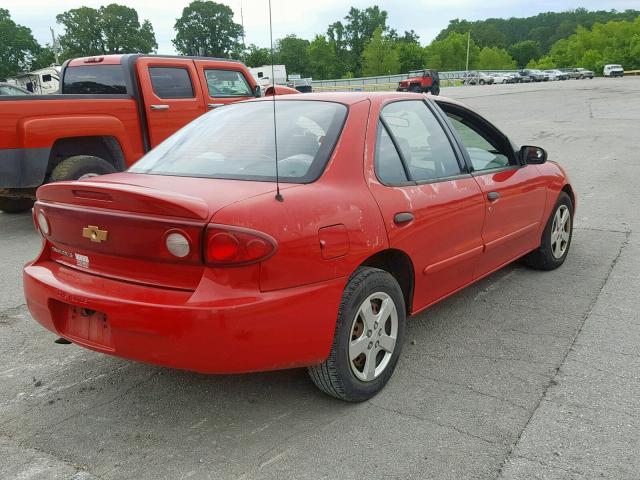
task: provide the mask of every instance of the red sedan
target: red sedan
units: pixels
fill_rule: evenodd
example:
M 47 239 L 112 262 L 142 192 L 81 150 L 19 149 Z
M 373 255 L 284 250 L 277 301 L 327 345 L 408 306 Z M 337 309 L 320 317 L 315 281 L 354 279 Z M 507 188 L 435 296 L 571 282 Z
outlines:
M 243 102 L 212 111 L 182 129 L 136 163 L 129 171 L 75 182 L 48 184 L 39 189 L 33 219 L 45 240 L 39 257 L 24 269 L 24 290 L 32 316 L 55 334 L 90 349 L 135 360 L 207 373 L 245 372 L 306 366 L 315 384 L 326 393 L 348 401 L 365 401 L 382 389 L 394 371 L 405 337 L 405 319 L 523 256 L 531 267 L 550 270 L 563 264 L 571 242 L 575 197 L 564 171 L 539 147 L 518 147 L 483 117 L 456 101 L 409 93 L 296 95 Z M 274 139 L 274 107 L 277 120 L 277 143 Z M 280 188 L 277 196 L 276 165 Z

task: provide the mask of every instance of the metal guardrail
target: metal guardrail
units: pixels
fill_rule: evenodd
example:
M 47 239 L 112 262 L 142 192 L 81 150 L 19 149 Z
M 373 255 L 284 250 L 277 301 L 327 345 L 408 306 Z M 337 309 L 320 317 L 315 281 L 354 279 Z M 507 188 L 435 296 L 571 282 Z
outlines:
M 341 85 L 321 85 L 319 86 L 313 82 L 313 92 L 330 92 L 339 91 L 356 92 L 395 91 L 398 86 L 398 82 L 392 83 L 375 83 L 363 84 Z M 441 79 L 440 86 L 443 87 L 458 86 L 462 85 L 462 80 L 455 80 Z
M 640 75 L 640 70 L 631 70 L 629 71 L 625 71 L 624 74 L 625 76 L 630 75 L 630 76 L 633 75 L 633 76 Z
M 392 84 L 396 86 L 399 82 L 408 78 L 409 74 L 397 74 L 382 76 L 366 77 L 343 79 L 317 80 L 311 81 L 314 91 L 320 91 L 317 87 L 343 87 L 347 87 L 371 85 L 387 85 Z M 465 70 L 457 71 L 439 72 L 439 76 L 442 84 L 442 80 L 455 80 L 462 79 L 466 73 Z M 481 72 L 491 74 L 495 73 L 516 72 L 516 70 L 469 70 L 475 72 Z

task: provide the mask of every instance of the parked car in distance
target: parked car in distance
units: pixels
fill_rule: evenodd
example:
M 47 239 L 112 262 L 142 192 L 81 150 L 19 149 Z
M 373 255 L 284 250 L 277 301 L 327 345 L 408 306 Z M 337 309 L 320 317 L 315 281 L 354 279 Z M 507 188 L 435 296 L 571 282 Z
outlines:
M 472 71 L 468 72 L 465 72 L 462 76 L 463 83 L 466 85 L 488 85 L 493 84 L 494 80 L 492 76 L 484 72 Z
M 594 72 L 590 70 L 583 68 L 576 68 L 576 69 L 580 74 L 580 78 L 583 79 L 593 79 L 594 77 Z
M 0 82 L 0 96 L 16 96 L 31 95 L 32 93 L 25 89 L 5 82 Z
M 513 77 L 506 73 L 499 72 L 491 75 L 493 80 L 492 84 L 498 84 L 513 83 Z
M 325 393 L 347 401 L 366 401 L 382 389 L 392 375 L 406 339 L 404 320 L 521 257 L 532 267 L 549 271 L 563 264 L 570 248 L 575 200 L 573 190 L 561 166 L 549 161 L 542 147 L 517 146 L 478 113 L 455 101 L 419 93 L 354 93 L 311 93 L 236 103 L 203 115 L 153 149 L 128 171 L 77 181 L 46 184 L 38 189 L 33 218 L 44 241 L 40 254 L 24 268 L 25 300 L 35 320 L 61 338 L 99 352 L 160 365 L 208 373 L 231 373 L 306 367 L 314 383 Z M 277 111 L 277 149 L 275 143 L 274 106 Z
M 540 70 L 536 69 L 525 69 L 521 71 L 521 72 L 530 77 L 532 81 L 538 82 L 547 81 L 549 80 L 549 76 Z
M 604 77 L 620 77 L 624 76 L 624 70 L 622 66 L 618 64 L 609 64 L 604 66 L 603 73 Z
M 137 55 L 111 55 L 79 58 L 64 62 L 61 73 L 61 94 L 51 95 L 0 96 L 0 211 L 17 212 L 31 208 L 37 187 L 45 182 L 75 179 L 88 175 L 104 174 L 124 170 L 173 133 L 205 112 L 230 103 L 249 99 L 260 93 L 257 83 L 245 65 L 237 61 L 226 59 Z
M 529 83 L 533 81 L 531 77 L 523 72 L 519 71 L 512 74 L 514 79 L 514 83 Z
M 565 73 L 569 76 L 569 79 L 581 79 L 582 74 L 575 68 L 562 68 L 561 71 Z
M 543 72 L 549 76 L 549 80 L 555 81 L 556 80 L 567 80 L 570 78 L 568 74 L 559 70 L 555 69 L 548 69 Z
M 411 71 L 407 79 L 399 82 L 397 89 L 400 92 L 431 93 L 433 95 L 439 95 L 440 91 L 440 81 L 439 74 L 436 70 L 426 69 L 425 70 Z

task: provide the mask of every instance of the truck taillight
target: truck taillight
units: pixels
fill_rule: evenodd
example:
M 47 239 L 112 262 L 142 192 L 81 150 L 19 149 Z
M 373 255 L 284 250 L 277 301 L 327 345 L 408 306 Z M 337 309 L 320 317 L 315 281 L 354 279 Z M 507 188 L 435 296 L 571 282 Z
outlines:
M 205 249 L 205 259 L 208 264 L 214 266 L 236 266 L 256 263 L 266 260 L 275 253 L 277 246 L 276 241 L 268 235 L 251 229 L 214 224 L 210 224 L 207 230 Z

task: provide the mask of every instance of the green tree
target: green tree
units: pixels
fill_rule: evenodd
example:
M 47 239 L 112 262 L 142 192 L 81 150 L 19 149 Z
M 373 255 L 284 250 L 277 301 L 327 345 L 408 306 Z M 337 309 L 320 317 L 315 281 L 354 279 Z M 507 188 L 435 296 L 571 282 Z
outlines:
M 388 29 L 386 24 L 388 13 L 377 6 L 373 6 L 362 10 L 352 7 L 344 19 L 344 23 L 338 21 L 331 25 L 328 30 L 328 37 L 336 42 L 337 53 L 337 57 L 342 66 L 345 71 L 351 71 L 357 76 L 361 75 L 362 65 L 362 56 L 366 43 L 373 35 L 376 29 L 379 27 L 384 34 Z
M 98 9 L 83 7 L 69 10 L 56 16 L 57 22 L 64 26 L 66 32 L 58 38 L 62 52 L 63 58 L 105 54 L 134 53 L 149 53 L 158 49 L 151 23 L 147 19 L 140 24 L 138 15 L 135 9 L 120 4 L 109 4 Z
M 412 70 L 416 70 L 424 67 L 425 57 L 425 51 L 419 42 L 419 36 L 412 30 L 410 31 L 405 31 L 404 36 L 397 39 L 396 42 L 396 46 L 400 62 L 400 72 L 407 73 Z
M 317 35 L 309 45 L 308 50 L 310 75 L 314 78 L 319 79 L 329 79 L 337 77 L 340 73 L 337 69 L 337 60 L 335 42 L 329 40 L 323 35 Z
M 304 39 L 299 38 L 295 35 L 291 34 L 277 41 L 276 48 L 276 63 L 285 65 L 288 73 L 299 74 L 305 77 L 309 75 L 309 41 Z
M 29 28 L 16 24 L 11 18 L 8 10 L 0 8 L 0 79 L 6 78 L 20 72 L 30 70 L 33 61 L 40 51 L 40 47 L 34 38 Z
M 257 67 L 270 64 L 271 62 L 271 54 L 270 49 L 258 47 L 252 43 L 244 54 L 244 62 L 247 66 L 252 67 Z
M 513 45 L 507 50 L 516 62 L 518 68 L 523 68 L 532 60 L 539 59 L 542 53 L 540 43 L 532 40 L 524 40 Z
M 443 71 L 458 71 L 465 70 L 466 66 L 467 50 L 467 34 L 453 32 L 446 37 L 440 40 L 435 40 L 425 49 L 426 67 L 436 69 Z M 469 47 L 469 68 L 475 68 L 476 63 L 480 50 L 471 36 Z
M 539 63 L 547 62 L 559 67 L 565 67 L 578 66 L 590 69 L 597 73 L 601 73 L 605 64 L 614 63 L 620 64 L 626 69 L 640 69 L 640 15 L 633 21 L 610 21 L 606 23 L 595 23 L 591 29 L 583 27 L 578 27 L 575 34 L 566 39 L 557 41 L 553 46 L 548 56 L 542 58 Z
M 498 47 L 483 47 L 479 53 L 474 67 L 480 70 L 507 70 L 516 68 L 516 63 L 506 50 Z
M 399 56 L 392 39 L 383 36 L 382 27 L 377 27 L 371 38 L 365 43 L 365 47 L 362 56 L 362 74 L 365 76 L 387 75 L 400 73 L 400 61 Z
M 191 55 L 197 55 L 201 53 L 205 56 L 221 57 L 225 58 L 238 48 L 239 40 L 244 32 L 242 26 L 234 22 L 234 14 L 232 9 L 225 5 L 211 1 L 203 0 L 195 0 L 183 9 L 181 17 L 177 19 L 174 27 L 177 33 L 173 43 L 180 54 Z

